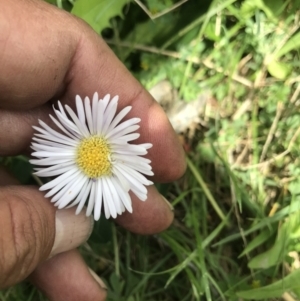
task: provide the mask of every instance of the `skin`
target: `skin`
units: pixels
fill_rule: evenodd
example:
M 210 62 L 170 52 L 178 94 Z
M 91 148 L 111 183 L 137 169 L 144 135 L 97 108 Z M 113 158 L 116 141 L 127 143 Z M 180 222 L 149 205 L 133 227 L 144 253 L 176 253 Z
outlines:
M 147 157 L 152 160 L 152 166 L 155 175 L 152 180 L 159 182 L 169 182 L 179 178 L 185 171 L 185 163 L 183 151 L 171 126 L 162 109 L 141 85 L 136 81 L 99 36 L 87 24 L 71 15 L 39 0 L 0 0 L 0 123 L 0 156 L 8 156 L 31 153 L 29 147 L 33 133 L 32 125 L 36 125 L 39 118 L 53 127 L 48 114 L 52 113 L 52 105 L 58 99 L 74 108 L 75 95 L 91 97 L 96 90 L 101 97 L 108 93 L 120 96 L 118 111 L 130 104 L 133 108 L 128 117 L 140 117 L 142 121 L 140 131 L 141 136 L 136 143 L 149 142 L 154 144 Z M 55 209 L 36 187 L 26 187 L 18 184 L 16 180 L 4 170 L 0 170 L 0 289 L 13 285 L 29 276 L 32 282 L 45 293 L 50 300 L 105 300 L 106 293 L 90 274 L 84 262 L 77 251 L 69 251 L 55 256 L 47 261 L 53 245 L 55 234 Z M 151 234 L 159 232 L 167 228 L 173 220 L 173 214 L 169 206 L 154 187 L 149 187 L 147 202 L 141 202 L 132 195 L 133 213 L 125 213 L 117 218 L 116 223 L 133 232 L 143 234 Z

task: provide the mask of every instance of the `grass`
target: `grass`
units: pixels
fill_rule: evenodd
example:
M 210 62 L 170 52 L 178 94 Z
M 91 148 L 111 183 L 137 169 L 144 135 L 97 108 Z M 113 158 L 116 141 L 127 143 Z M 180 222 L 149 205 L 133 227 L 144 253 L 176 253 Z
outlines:
M 207 1 L 201 6 L 197 0 L 191 0 L 174 10 L 170 9 L 177 1 L 143 1 L 148 9 L 148 15 L 153 16 L 160 11 L 167 10 L 166 14 L 152 21 L 149 16 L 141 14 L 140 6 L 132 4 L 127 8 L 124 19 L 115 18 L 111 29 L 103 31 L 103 35 L 116 53 L 147 89 L 166 79 L 178 93 L 180 101 L 192 102 L 204 91 L 209 91 L 210 97 L 196 127 L 192 124 L 185 133 L 180 133 L 187 155 L 188 169 L 185 176 L 176 183 L 158 185 L 159 190 L 171 201 L 175 209 L 175 219 L 173 225 L 165 232 L 155 236 L 145 237 L 131 234 L 117 227 L 109 221 L 102 220 L 97 224 L 90 240 L 81 250 L 87 262 L 106 282 L 109 288 L 109 300 L 127 301 L 224 300 L 300 300 L 299 250 L 300 228 L 299 209 L 300 180 L 299 141 L 300 129 L 299 39 L 299 1 L 234 1 Z M 0 293 L 0 300 L 21 300 L 46 300 L 43 296 L 28 284 L 22 284 Z M 14 171 L 27 170 L 21 175 L 23 183 L 30 180 L 30 169 L 24 169 L 24 158 L 14 158 L 5 161 Z

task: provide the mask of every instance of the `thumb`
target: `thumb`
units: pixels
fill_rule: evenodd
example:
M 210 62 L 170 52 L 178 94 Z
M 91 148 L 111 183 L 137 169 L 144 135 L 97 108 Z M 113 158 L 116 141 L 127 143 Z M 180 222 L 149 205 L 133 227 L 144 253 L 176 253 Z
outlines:
M 31 273 L 39 263 L 56 254 L 75 248 L 88 239 L 91 232 L 93 224 L 93 219 L 86 217 L 84 213 L 76 216 L 74 208 L 56 211 L 52 204 L 34 187 L 19 186 L 0 186 L 0 289 L 7 287 L 21 281 Z

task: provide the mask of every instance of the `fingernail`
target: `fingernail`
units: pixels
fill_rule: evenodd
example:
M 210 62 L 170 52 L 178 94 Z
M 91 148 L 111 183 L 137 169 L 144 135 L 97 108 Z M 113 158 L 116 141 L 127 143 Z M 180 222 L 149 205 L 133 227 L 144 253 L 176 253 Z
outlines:
M 57 254 L 76 248 L 87 240 L 92 232 L 94 221 L 92 216 L 87 217 L 83 209 L 80 214 L 77 215 L 75 214 L 76 208 L 70 208 L 68 209 L 61 209 L 56 211 L 56 233 L 53 247 L 49 257 L 52 257 Z
M 174 208 L 168 200 L 162 195 L 161 196 L 168 206 L 173 213 L 174 209 Z
M 95 280 L 100 286 L 102 288 L 106 290 L 107 290 L 107 286 L 106 285 L 103 281 L 92 269 L 88 268 L 90 273 Z

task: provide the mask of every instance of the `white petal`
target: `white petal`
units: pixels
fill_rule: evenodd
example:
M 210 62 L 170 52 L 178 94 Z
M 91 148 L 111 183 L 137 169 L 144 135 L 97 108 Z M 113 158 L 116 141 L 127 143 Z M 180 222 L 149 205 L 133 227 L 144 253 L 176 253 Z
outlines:
M 76 147 L 68 145 L 56 144 L 55 146 L 43 144 L 32 142 L 31 147 L 33 148 L 31 149 L 36 149 L 38 151 L 44 151 L 54 153 L 75 153 Z
M 133 125 L 131 126 L 130 126 L 121 130 L 116 133 L 112 135 L 109 134 L 111 133 L 107 134 L 111 136 L 110 137 L 106 137 L 112 139 L 117 139 L 127 134 L 134 132 L 140 128 L 140 126 L 138 125 Z
M 122 155 L 130 156 L 134 157 L 138 156 L 142 156 L 147 154 L 147 151 L 143 149 L 142 150 L 138 150 L 134 151 L 126 150 L 126 148 L 122 149 L 123 148 L 118 148 L 115 150 L 113 150 L 113 154 L 114 153 Z M 124 145 L 119 145 L 122 146 Z
M 131 106 L 128 106 L 126 107 L 119 112 L 109 126 L 108 130 L 107 131 L 108 133 L 111 132 L 114 127 L 125 117 L 132 108 Z
M 122 202 L 127 210 L 131 213 L 132 213 L 132 204 L 131 199 L 127 191 L 124 191 L 124 189 L 122 189 L 120 182 L 119 183 L 118 178 L 114 177 L 112 177 L 111 180 L 119 196 L 122 201 Z
M 118 102 L 119 97 L 117 96 L 115 96 L 110 102 L 107 107 L 105 111 L 104 118 L 104 123 L 103 127 L 102 132 L 104 135 L 107 133 L 107 130 L 113 119 L 116 113 Z
M 85 113 L 83 105 L 83 102 L 80 96 L 78 95 L 77 94 L 75 98 L 77 113 L 77 115 L 79 119 L 82 124 L 85 124 Z
M 112 197 L 111 201 L 114 203 L 117 214 L 122 214 L 122 211 L 121 200 L 118 193 L 117 193 L 116 189 L 112 183 L 112 177 L 108 178 L 107 177 L 107 182 L 108 188 L 110 191 Z
M 59 109 L 59 110 L 63 117 L 65 117 L 67 120 L 68 118 L 66 114 L 60 101 L 57 102 Z M 54 106 L 53 105 L 53 109 L 56 110 Z
M 103 197 L 104 207 L 108 208 L 105 211 L 106 218 L 108 218 L 111 216 L 114 218 L 116 218 L 117 214 L 116 209 L 114 203 L 112 199 L 112 197 L 108 184 L 107 180 L 108 181 L 106 177 L 104 177 L 102 178 L 103 182 Z
M 84 137 L 88 137 L 89 136 L 89 132 L 85 124 L 81 123 L 80 121 L 72 109 L 67 105 L 65 107 L 70 116 L 80 132 Z
M 117 133 L 123 130 L 124 129 L 136 124 L 137 123 L 138 123 L 142 120 L 139 118 L 132 118 L 130 119 L 125 121 L 120 124 L 113 129 L 109 132 L 108 132 L 106 136 L 107 138 L 112 137 Z
M 34 170 L 43 171 L 47 172 L 50 171 L 58 170 L 65 167 L 74 166 L 74 168 L 76 168 L 78 167 L 75 167 L 74 162 L 70 162 L 61 164 L 55 165 L 53 165 L 49 167 L 34 168 Z
M 42 144 L 36 143 L 33 142 L 31 146 L 33 148 L 39 151 L 44 151 L 59 152 L 63 152 L 67 151 L 71 152 L 73 151 L 74 153 L 75 148 L 70 146 L 61 145 L 58 147 L 51 146 Z
M 62 131 L 71 138 L 77 140 L 78 136 L 78 133 L 73 132 L 75 131 L 68 130 L 55 118 L 51 115 L 49 113 L 49 115 L 51 119 L 56 125 L 57 126 L 58 126 L 61 131 Z
M 56 142 L 62 144 L 73 146 L 77 146 L 78 142 L 74 140 L 70 141 L 68 140 L 55 137 L 46 133 L 44 134 L 33 134 L 37 137 L 47 140 Z
M 87 122 L 89 129 L 90 133 L 93 134 L 94 134 L 93 127 L 92 111 L 91 110 L 90 99 L 87 97 L 86 96 L 84 101 L 85 106 L 85 110 L 86 114 Z
M 70 171 L 65 173 L 49 182 L 43 185 L 39 190 L 43 191 L 46 190 L 50 189 L 56 186 L 62 182 L 63 181 L 69 178 L 75 174 L 77 175 L 79 172 L 79 170 L 74 168 L 75 169 L 70 170 Z
M 70 144 L 74 144 L 74 141 L 68 137 L 57 132 L 52 129 L 47 125 L 41 121 L 39 120 L 40 125 L 44 128 L 44 129 L 34 126 L 33 127 L 34 129 L 42 134 L 47 136 L 49 138 L 47 139 L 53 138 L 57 138 L 62 140 L 65 141 L 69 142 Z
M 98 93 L 96 93 L 98 92 L 94 93 L 92 101 L 92 108 L 93 124 L 93 132 L 94 134 L 97 133 L 97 119 L 103 117 L 98 115 Z
M 67 187 L 66 189 L 72 185 L 73 181 L 77 178 L 78 174 L 74 173 L 76 174 L 71 175 L 71 176 L 66 178 L 60 182 L 49 191 L 46 193 L 45 197 L 50 197 L 55 195 L 58 191 L 63 190 L 64 190 L 67 185 Z M 59 199 L 57 198 L 53 199 L 52 198 L 51 202 L 54 202 Z M 60 195 L 59 193 L 59 195 L 58 198 Z
M 113 139 L 111 140 L 111 144 L 125 144 L 129 141 L 135 140 L 139 138 L 140 136 L 140 134 L 138 133 L 135 133 L 127 135 L 117 138 L 118 139 Z
M 140 183 L 136 181 L 132 178 L 130 178 L 130 175 L 126 174 L 123 175 L 127 177 L 128 178 L 129 176 L 129 182 L 131 183 L 131 187 L 130 188 L 133 193 L 142 201 L 145 201 L 147 198 L 147 190 L 145 190 L 145 187 Z
M 49 158 L 46 158 L 42 159 L 33 159 L 29 160 L 30 163 L 34 165 L 47 166 L 59 164 L 65 164 L 70 162 L 74 162 L 75 161 L 71 158 L 59 159 Z
M 90 194 L 92 182 L 90 179 L 87 186 L 84 190 L 83 188 L 83 193 L 82 195 L 80 200 L 79 198 L 79 204 L 76 210 L 75 214 L 78 215 L 81 211 L 87 199 L 89 192 Z M 74 203 L 76 201 L 75 199 Z
M 55 142 L 42 139 L 35 137 L 33 137 L 32 140 L 40 143 L 38 144 L 41 145 L 46 145 L 56 147 L 73 147 L 73 146 L 62 144 L 58 142 Z
M 124 164 L 128 167 L 137 171 L 138 172 L 148 176 L 153 176 L 154 174 L 152 170 L 151 171 L 151 167 L 149 167 L 150 169 L 142 167 L 142 166 L 132 163 L 125 162 Z
M 51 200 L 51 202 L 56 202 L 55 205 L 56 206 L 60 206 L 59 208 L 60 209 L 64 207 L 73 199 L 78 195 L 79 191 L 78 186 L 79 186 L 81 181 L 82 181 L 82 175 L 79 174 L 78 176 L 73 178 L 73 181 L 69 181 L 69 183 L 65 185 L 66 186 L 62 189 L 56 194 L 54 196 Z M 62 207 L 61 205 L 60 207 L 61 203 L 65 203 L 64 204 Z
M 130 189 L 130 185 L 128 181 L 118 169 L 114 168 L 113 169 L 113 174 L 115 174 L 117 178 L 118 178 L 121 185 L 124 191 L 128 192 Z
M 103 189 L 102 187 L 102 183 L 101 179 L 96 180 L 98 181 L 97 190 L 95 200 L 94 214 L 94 218 L 96 221 L 100 219 L 101 214 L 102 202 L 102 193 Z
M 102 135 L 102 131 L 104 122 L 104 117 L 105 105 L 103 101 L 101 99 L 98 104 L 97 113 L 98 118 L 97 119 L 97 133 L 98 135 Z
M 72 138 L 71 138 L 60 133 L 54 130 L 49 126 L 45 123 L 43 121 L 39 120 L 39 124 L 49 133 L 47 134 L 50 134 L 56 137 L 63 139 L 67 139 L 68 141 L 72 141 L 73 136 Z M 55 119 L 53 116 L 52 118 L 55 120 Z M 63 128 L 62 125 L 61 127 Z M 58 123 L 59 125 L 59 122 Z
M 136 188 L 134 189 L 136 189 L 142 193 L 145 194 L 147 193 L 147 189 L 145 187 L 141 182 L 126 171 L 122 168 L 119 166 L 115 166 L 122 174 L 130 183 L 130 189 Z
M 71 187 L 67 189 L 64 194 L 60 197 L 58 202 L 54 205 L 59 207 L 57 208 L 60 209 L 61 209 L 67 206 L 71 201 L 77 197 L 80 192 L 81 191 L 86 179 L 83 175 L 79 175 L 77 179 L 73 182 Z
M 120 203 L 121 209 L 121 214 L 125 212 L 126 209 L 123 203 L 123 202 Z M 130 213 L 132 213 L 131 211 Z
M 140 172 L 141 173 L 151 176 L 155 175 L 154 174 L 152 171 L 152 169 L 151 165 L 140 160 L 137 160 L 141 158 L 140 157 L 134 156 L 128 156 L 130 155 L 124 156 L 124 155 L 116 157 L 116 155 L 115 153 L 113 157 L 114 163 L 115 164 L 123 164 L 130 168 Z
M 147 199 L 147 194 L 142 193 L 134 187 L 131 188 L 131 189 L 134 194 L 142 201 L 146 201 Z
M 146 143 L 137 145 L 136 146 L 142 147 L 146 149 L 149 149 L 153 147 L 153 144 L 149 143 Z
M 85 177 L 84 178 L 84 182 L 83 184 L 80 192 L 74 201 L 65 208 L 69 208 L 72 207 L 76 205 L 82 200 L 83 196 L 86 192 L 88 190 L 86 190 L 89 183 L 89 179 Z
M 49 168 L 46 168 L 34 173 L 36 175 L 40 177 L 49 177 L 56 176 L 69 171 L 70 170 L 76 168 L 76 166 L 75 165 L 71 163 L 72 164 L 67 164 L 66 168 L 60 165 L 55 165 Z M 55 169 L 53 168 L 54 166 L 55 168 Z
M 112 147 L 111 148 L 113 153 L 122 154 L 133 156 L 141 155 L 145 155 L 148 153 L 146 149 L 137 145 L 132 145 L 128 144 L 126 145 L 112 145 Z
M 83 136 L 82 135 L 75 124 L 70 120 L 66 117 L 63 116 L 60 111 L 56 110 L 54 110 L 55 113 L 57 117 L 63 126 L 70 131 L 76 133 L 81 136 Z
M 151 160 L 148 159 L 143 157 L 137 156 L 127 156 L 120 154 L 114 154 L 113 157 L 116 160 L 114 161 L 129 162 L 144 165 L 145 167 L 151 163 Z
M 55 195 L 51 198 L 51 202 L 54 203 L 56 202 L 57 203 L 53 205 L 57 206 L 56 204 L 60 202 L 59 201 L 61 197 L 62 196 L 63 196 L 68 189 L 73 185 L 73 182 L 67 182 L 65 186 L 61 188 L 61 190 L 56 193 L 56 192 L 50 193 Z M 45 196 L 49 197 L 49 193 L 47 194 Z
M 61 157 L 62 158 L 71 157 L 75 157 L 75 153 L 74 150 L 67 149 L 63 149 L 59 152 L 53 151 L 41 151 L 33 152 L 32 155 L 38 157 L 53 157 L 57 158 Z
M 102 102 L 104 106 L 104 112 L 109 102 L 110 98 L 110 94 L 106 94 L 102 100 L 99 101 Z
M 101 180 L 103 190 L 102 191 L 102 199 L 104 211 L 104 213 L 107 220 L 110 216 L 110 213 L 108 204 L 106 200 L 105 192 L 105 188 L 104 188 L 106 184 L 103 182 L 103 178 L 98 179 Z
M 90 216 L 94 207 L 95 201 L 95 193 L 97 189 L 97 180 L 95 183 L 92 179 L 91 184 L 91 190 L 89 199 L 88 204 L 88 206 L 86 212 L 86 216 Z
M 131 144 L 127 144 L 125 145 L 115 145 L 111 146 L 111 148 L 113 152 L 119 150 L 130 151 L 135 152 L 136 150 L 139 151 L 144 150 L 146 149 L 140 146 L 141 145 Z
M 120 168 L 123 169 L 126 173 L 131 175 L 132 177 L 136 179 L 140 182 L 145 185 L 149 185 L 154 184 L 150 181 L 144 176 L 140 173 L 129 167 L 123 164 L 119 164 L 115 166 Z

